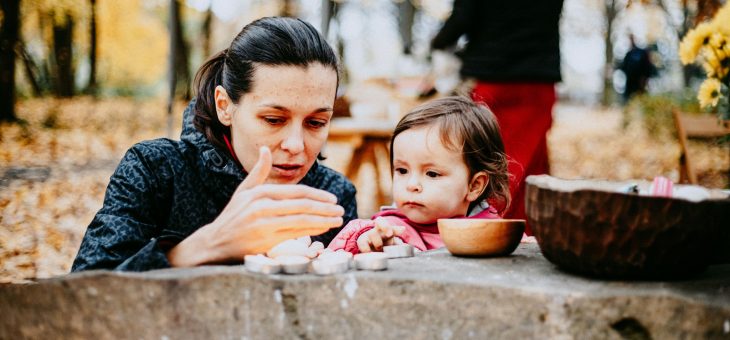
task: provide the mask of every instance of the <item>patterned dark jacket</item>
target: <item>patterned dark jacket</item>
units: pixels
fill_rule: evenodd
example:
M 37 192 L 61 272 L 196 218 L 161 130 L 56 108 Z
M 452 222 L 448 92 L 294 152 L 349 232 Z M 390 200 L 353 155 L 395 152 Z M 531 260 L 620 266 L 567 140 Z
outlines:
M 165 252 L 172 246 L 215 219 L 229 201 L 234 191 L 246 176 L 240 165 L 233 160 L 229 152 L 216 147 L 194 128 L 192 121 L 192 102 L 184 112 L 182 140 L 159 139 L 138 143 L 128 150 L 111 178 L 106 192 L 103 206 L 97 213 L 88 227 L 71 270 L 112 269 L 123 271 L 140 271 L 170 267 Z M 345 208 L 344 224 L 357 217 L 354 185 L 342 175 L 316 162 L 300 183 L 331 192 L 338 197 L 338 203 Z M 341 229 L 341 227 L 312 238 L 327 245 Z

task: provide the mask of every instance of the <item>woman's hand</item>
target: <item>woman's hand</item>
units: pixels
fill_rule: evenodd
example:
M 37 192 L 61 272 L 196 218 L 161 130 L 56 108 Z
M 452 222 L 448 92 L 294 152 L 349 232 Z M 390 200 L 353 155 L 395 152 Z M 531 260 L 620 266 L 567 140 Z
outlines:
M 373 229 L 369 230 L 358 237 L 357 242 L 356 240 L 360 252 L 365 253 L 375 251 L 382 251 L 383 246 L 393 245 L 402 243 L 402 240 L 398 237 L 405 231 L 405 227 L 401 226 L 391 226 L 383 217 L 379 217 L 374 220 L 375 225 Z
M 338 205 L 336 196 L 328 192 L 303 185 L 288 185 L 264 184 L 272 167 L 272 157 L 269 148 L 262 147 L 256 164 L 236 190 L 227 205 L 216 219 L 211 223 L 202 227 L 169 251 L 167 255 L 172 266 L 192 266 L 201 264 L 243 260 L 243 255 L 264 253 L 274 246 L 286 240 L 304 236 L 321 234 L 332 228 L 342 226 L 344 209 Z

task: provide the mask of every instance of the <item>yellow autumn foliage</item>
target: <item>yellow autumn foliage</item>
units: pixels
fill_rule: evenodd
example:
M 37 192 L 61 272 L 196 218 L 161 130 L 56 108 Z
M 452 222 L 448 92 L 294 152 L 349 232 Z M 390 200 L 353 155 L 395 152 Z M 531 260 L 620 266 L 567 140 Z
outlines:
M 116 87 L 127 87 L 134 88 L 152 85 L 162 79 L 166 73 L 169 44 L 168 32 L 164 20 L 158 17 L 149 9 L 145 9 L 142 0 L 128 0 L 126 1 L 103 1 L 98 3 L 98 58 L 99 80 L 107 86 Z

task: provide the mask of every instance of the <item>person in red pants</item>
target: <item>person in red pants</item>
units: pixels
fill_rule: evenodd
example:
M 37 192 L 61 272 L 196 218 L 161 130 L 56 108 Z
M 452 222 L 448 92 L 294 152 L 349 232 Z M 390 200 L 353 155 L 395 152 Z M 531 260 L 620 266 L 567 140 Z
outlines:
M 528 175 L 549 173 L 549 166 L 546 136 L 552 124 L 552 109 L 556 101 L 555 84 L 561 80 L 559 38 L 559 23 L 563 0 L 545 0 L 537 1 L 455 0 L 452 13 L 431 43 L 432 49 L 446 49 L 454 46 L 461 36 L 466 35 L 467 45 L 456 54 L 462 59 L 461 76 L 477 80 L 471 94 L 472 99 L 485 102 L 494 113 L 500 125 L 507 155 L 510 159 L 509 172 L 513 176 L 510 182 L 512 203 L 503 217 L 525 219 L 525 179 Z M 527 235 L 532 234 L 528 224 Z

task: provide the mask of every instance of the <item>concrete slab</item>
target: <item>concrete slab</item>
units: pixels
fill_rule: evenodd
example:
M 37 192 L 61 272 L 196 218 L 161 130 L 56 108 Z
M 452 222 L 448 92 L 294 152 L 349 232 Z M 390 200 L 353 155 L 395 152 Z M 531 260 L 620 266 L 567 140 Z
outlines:
M 651 282 L 600 281 L 564 273 L 543 258 L 536 244 L 521 244 L 512 256 L 487 259 L 456 258 L 444 250 L 421 253 L 414 258 L 392 259 L 388 270 L 380 272 L 356 271 L 330 276 L 301 275 L 297 276 L 250 274 L 241 266 L 213 266 L 188 269 L 172 269 L 138 273 L 123 273 L 103 271 L 74 274 L 27 284 L 5 284 L 0 286 L 0 339 L 37 338 L 147 338 L 169 339 L 184 338 L 330 338 L 334 339 L 375 338 L 459 339 L 464 338 L 631 338 L 638 339 L 659 338 L 730 338 L 730 265 L 713 266 L 701 275 L 685 281 Z

